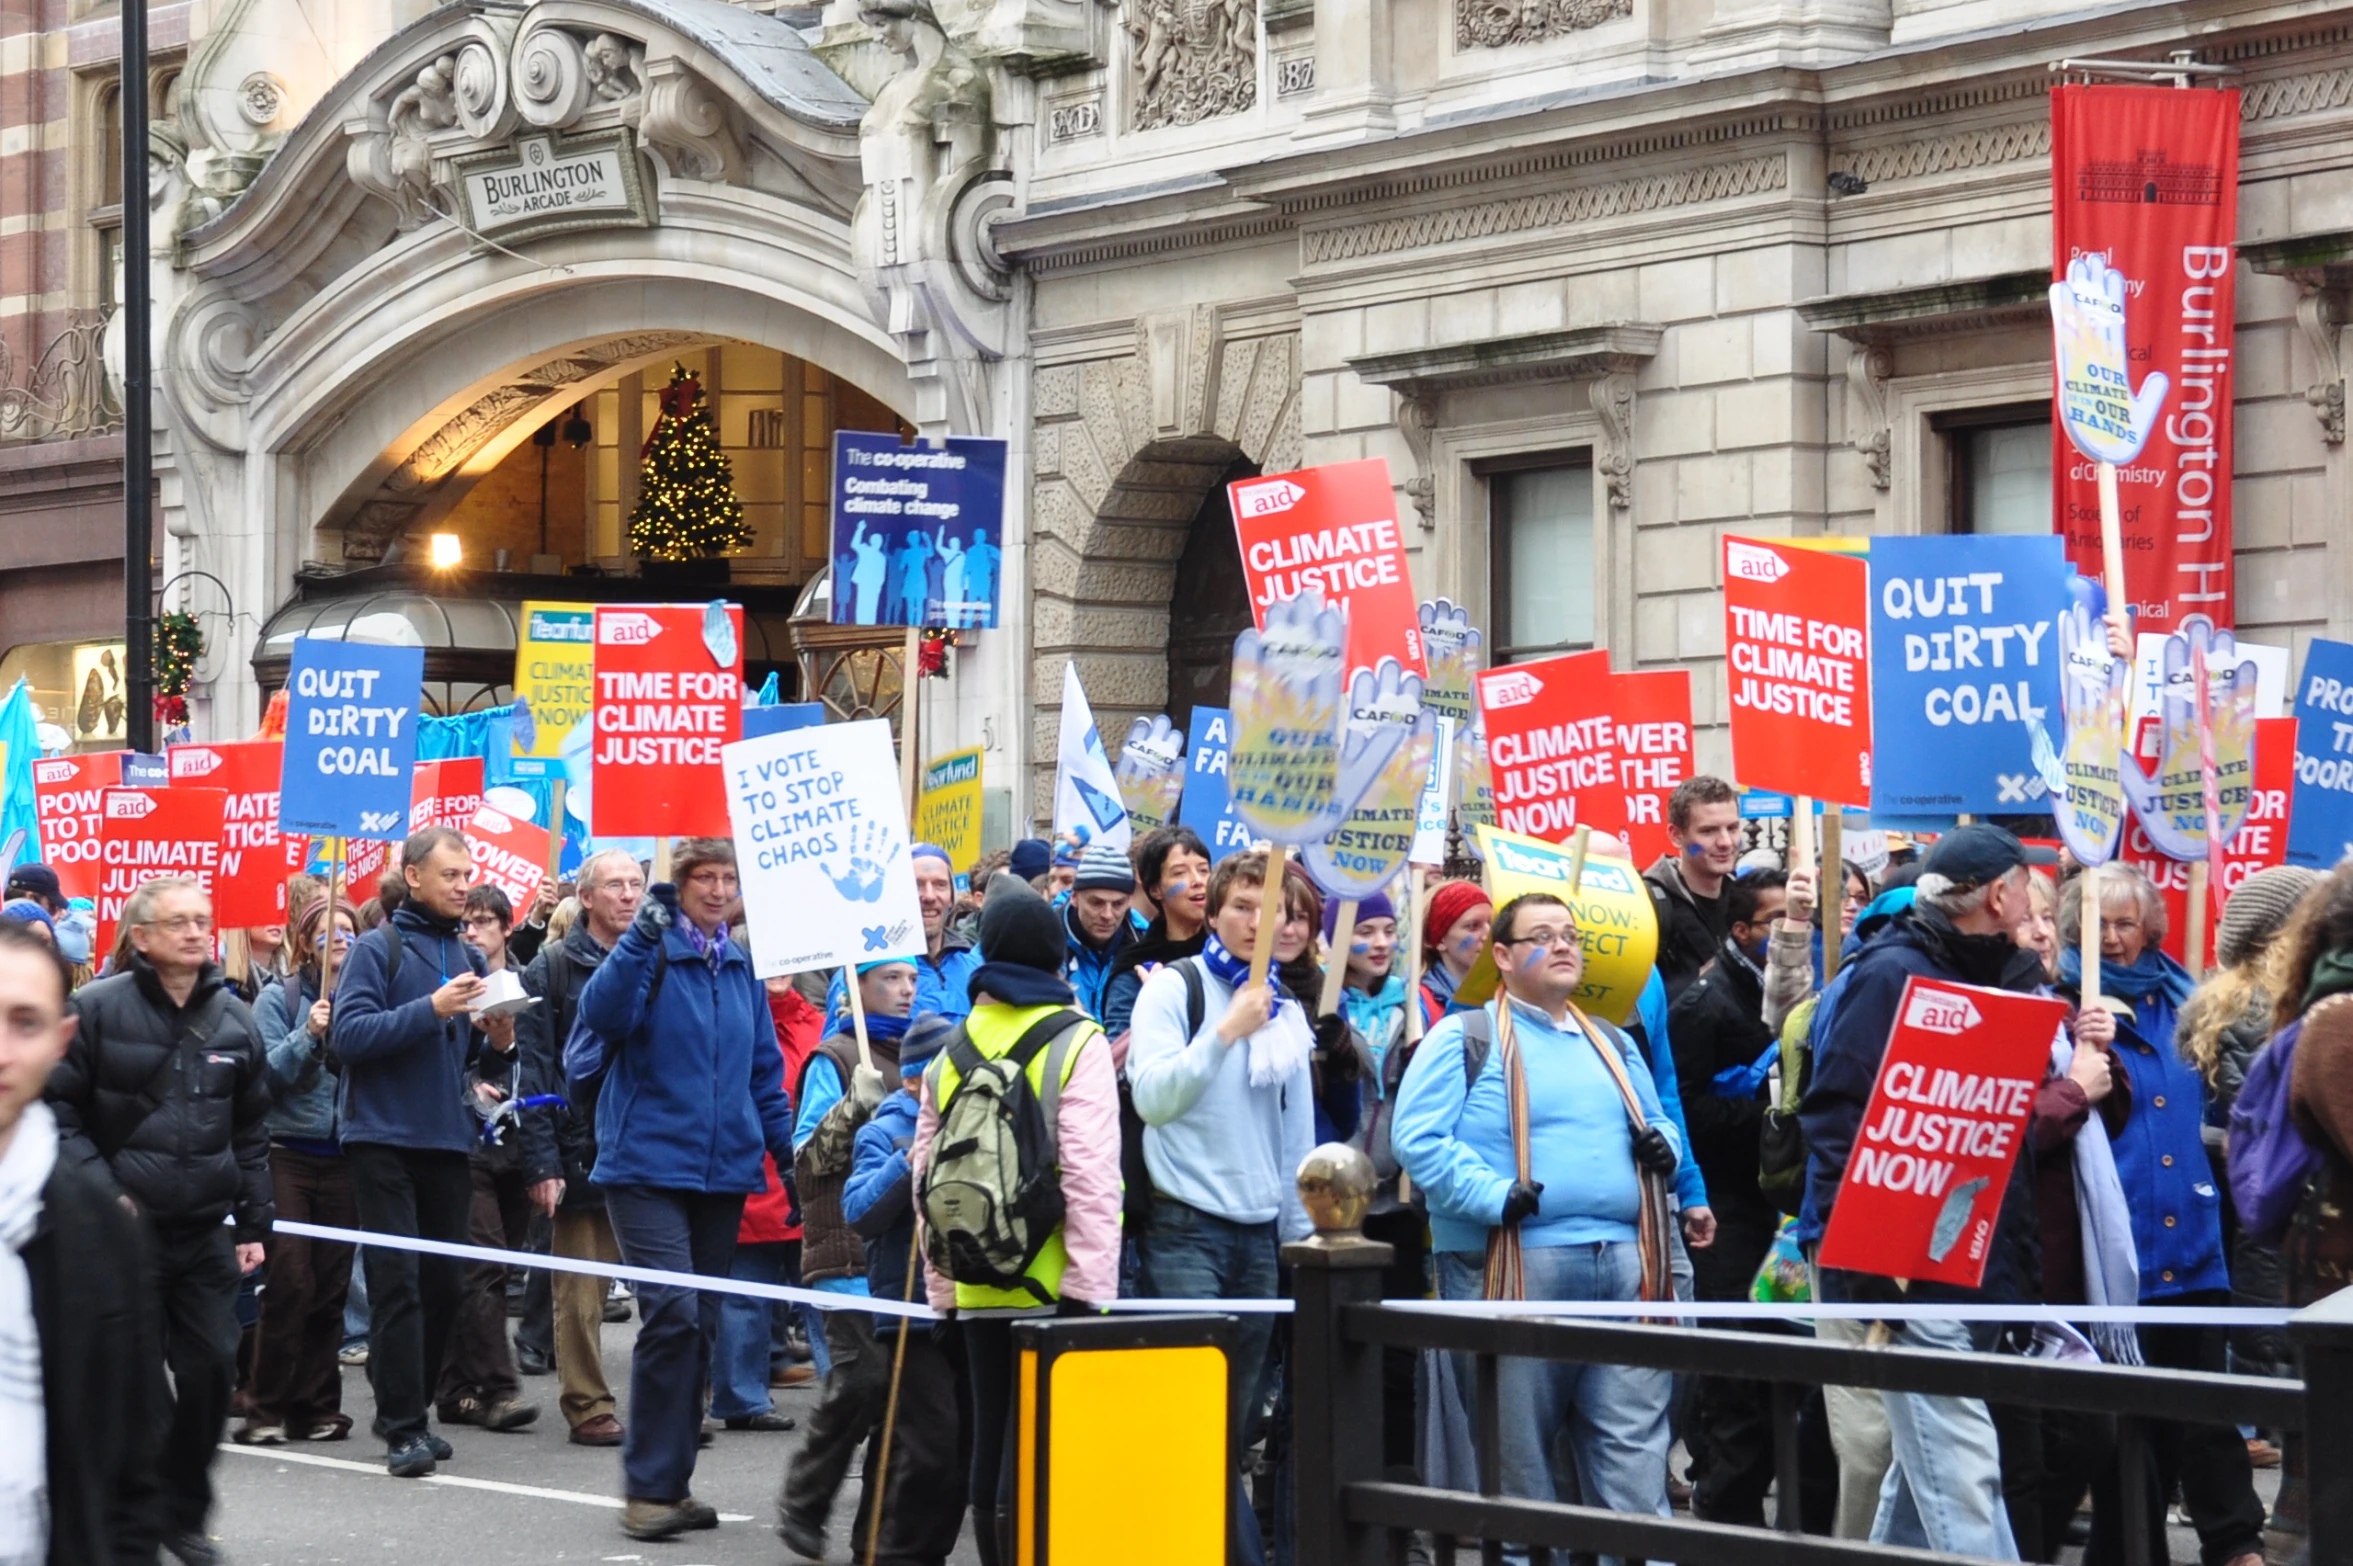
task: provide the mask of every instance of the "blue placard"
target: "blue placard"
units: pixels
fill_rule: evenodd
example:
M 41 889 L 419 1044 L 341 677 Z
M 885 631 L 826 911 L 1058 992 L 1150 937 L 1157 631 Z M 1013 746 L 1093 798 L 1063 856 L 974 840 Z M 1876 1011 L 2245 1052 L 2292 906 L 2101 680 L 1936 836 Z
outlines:
M 406 835 L 420 713 L 423 649 L 381 646 L 303 637 L 293 643 L 279 812 L 280 832 L 386 840 Z
M 2353 852 L 2353 644 L 2325 639 L 2312 640 L 2293 709 L 2297 722 L 2295 774 L 2286 851 L 2286 862 L 2326 871 Z
M 834 437 L 832 623 L 994 629 L 1000 593 L 1007 442 L 1000 439 L 953 437 L 942 446 L 903 445 L 895 435 L 842 431 Z
M 1180 806 L 1179 822 L 1197 833 L 1209 847 L 1213 862 L 1231 851 L 1248 849 L 1256 839 L 1248 827 L 1230 809 L 1227 782 L 1227 767 L 1233 723 L 1229 709 L 1195 705 L 1190 716 L 1187 740 L 1187 775 Z
M 825 720 L 825 708 L 823 702 L 810 702 L 749 707 L 742 710 L 742 738 L 751 739 L 766 735 L 822 725 Z
M 1873 538 L 1870 554 L 1872 629 L 1873 811 L 1904 815 L 2030 813 L 2049 809 L 2048 786 L 2033 757 L 2038 724 L 2054 754 L 2063 743 L 2057 622 L 2067 603 L 2068 568 L 2061 538 L 2054 536 L 1929 536 Z

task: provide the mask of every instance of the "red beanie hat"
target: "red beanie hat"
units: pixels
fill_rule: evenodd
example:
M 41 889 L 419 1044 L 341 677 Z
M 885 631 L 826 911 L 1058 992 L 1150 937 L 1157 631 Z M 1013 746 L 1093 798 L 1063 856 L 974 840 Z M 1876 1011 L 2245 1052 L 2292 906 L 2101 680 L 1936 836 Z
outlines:
M 1491 905 L 1491 900 L 1483 888 L 1471 881 L 1455 880 L 1441 883 L 1431 899 L 1429 920 L 1424 937 L 1425 950 L 1432 949 L 1459 920 L 1475 909 Z

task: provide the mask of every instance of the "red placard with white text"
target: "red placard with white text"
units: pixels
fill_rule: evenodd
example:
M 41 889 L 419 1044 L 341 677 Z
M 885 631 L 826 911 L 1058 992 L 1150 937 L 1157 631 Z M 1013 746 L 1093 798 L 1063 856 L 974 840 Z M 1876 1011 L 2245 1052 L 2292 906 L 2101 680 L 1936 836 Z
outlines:
M 100 881 L 101 796 L 105 789 L 121 786 L 124 750 L 35 759 L 32 764 L 40 858 L 56 872 L 64 898 L 97 898 Z
M 175 787 L 144 789 L 106 788 L 101 803 L 101 879 L 96 901 L 95 953 L 102 957 L 111 950 L 123 904 L 142 883 L 164 876 L 190 876 L 217 899 L 227 794 L 220 789 Z
M 545 879 L 550 837 L 548 830 L 493 806 L 482 805 L 463 829 L 473 853 L 475 883 L 496 885 L 506 895 L 518 919 L 527 916 Z
M 1568 841 L 1578 824 L 1613 833 L 1624 827 L 1625 798 L 1620 785 L 1613 715 L 1615 686 L 1606 651 L 1593 650 L 1484 671 L 1474 676 L 1474 693 L 1483 717 L 1492 776 L 1496 827 L 1557 843 Z
M 1819 1265 L 1875 1275 L 1976 1287 L 1982 1279 L 1999 1210 L 2067 1005 L 2060 1000 L 1913 977 L 1905 987 L 1868 1106 L 1859 1125 L 1822 1242 Z
M 730 828 L 719 750 L 741 736 L 742 609 L 726 606 L 732 631 L 717 648 L 706 633 L 706 604 L 599 607 L 595 619 L 595 703 L 593 713 L 591 831 L 598 836 L 727 836 Z
M 413 833 L 431 824 L 463 832 L 483 803 L 485 764 L 482 757 L 460 757 L 417 763 L 413 769 L 408 831 Z M 374 895 L 374 885 L 390 861 L 390 841 L 356 839 L 346 841 L 345 879 L 347 887 L 357 888 L 355 901 Z
M 2237 833 L 2225 844 L 2206 922 L 2204 968 L 2212 968 L 2221 910 L 2231 892 L 2258 870 L 2284 863 L 2294 779 L 2297 719 L 2287 717 L 2256 719 L 2253 753 L 2253 786 L 2248 811 Z M 2162 856 L 2135 819 L 2129 819 L 2119 852 L 2121 861 L 2147 874 L 2165 899 L 2169 927 L 2161 948 L 2178 961 L 2187 963 L 2191 866 Z M 2153 737 L 2155 718 L 2145 722 Z
M 277 826 L 283 745 L 279 740 L 172 746 L 166 755 L 173 788 L 189 785 L 225 791 L 223 852 L 214 897 L 216 919 L 224 929 L 283 924 L 287 908 L 287 877 L 302 870 L 308 852 L 306 836 L 284 837 Z
M 1688 670 L 1672 669 L 1613 674 L 1619 780 L 1625 797 L 1625 837 L 1634 862 L 1639 868 L 1672 851 L 1667 836 L 1667 801 L 1675 787 L 1692 776 L 1693 762 L 1690 680 Z
M 1868 564 L 1862 558 L 1775 541 L 1727 537 L 1723 539 L 1728 691 L 1734 772 L 1747 788 L 1810 796 L 1819 801 L 1859 806 L 1870 803 L 1872 744 L 1868 665 L 1869 623 Z
M 1349 614 L 1347 670 L 1375 668 L 1383 657 L 1395 657 L 1404 673 L 1427 675 L 1416 594 L 1412 586 L 1387 463 L 1377 458 L 1236 481 L 1227 486 L 1255 622 L 1263 632 L 1269 607 L 1314 585 L 1329 603 L 1345 606 Z

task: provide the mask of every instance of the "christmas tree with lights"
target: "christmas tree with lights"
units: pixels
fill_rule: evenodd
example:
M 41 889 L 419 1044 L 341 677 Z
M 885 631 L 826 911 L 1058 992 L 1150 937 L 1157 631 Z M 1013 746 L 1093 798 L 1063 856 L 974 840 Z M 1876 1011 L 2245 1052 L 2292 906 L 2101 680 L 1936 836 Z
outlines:
M 660 415 L 642 450 L 640 494 L 629 521 L 629 548 L 641 559 L 670 562 L 717 557 L 752 542 L 752 531 L 744 524 L 742 506 L 733 489 L 731 469 L 695 374 L 676 364 L 670 382 L 660 396 Z

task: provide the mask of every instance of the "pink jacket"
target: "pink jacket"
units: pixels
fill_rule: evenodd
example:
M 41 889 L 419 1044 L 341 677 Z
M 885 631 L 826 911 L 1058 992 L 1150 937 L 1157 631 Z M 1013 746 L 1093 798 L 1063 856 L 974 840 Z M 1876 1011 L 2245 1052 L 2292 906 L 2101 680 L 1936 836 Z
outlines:
M 1068 1259 L 1060 1290 L 1062 1297 L 1103 1306 L 1117 1298 L 1123 1195 L 1117 1078 L 1108 1041 L 1090 1024 L 1058 1101 L 1056 1135 L 1065 1207 L 1064 1241 Z M 911 1160 L 914 1185 L 920 1191 L 940 1121 L 927 1072 L 922 1083 L 918 1124 Z M 955 1284 L 932 1266 L 927 1251 L 925 1259 L 926 1295 L 935 1311 L 956 1309 Z

